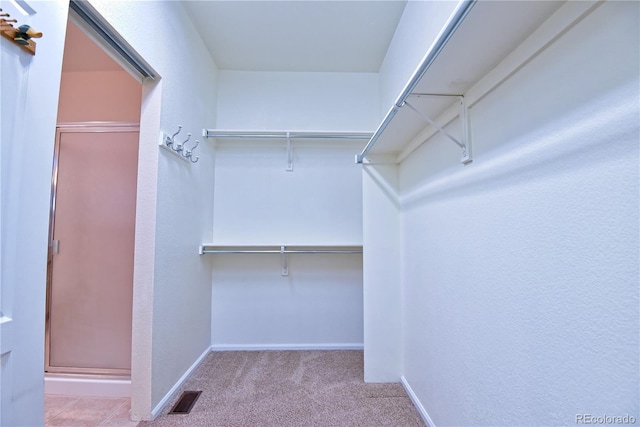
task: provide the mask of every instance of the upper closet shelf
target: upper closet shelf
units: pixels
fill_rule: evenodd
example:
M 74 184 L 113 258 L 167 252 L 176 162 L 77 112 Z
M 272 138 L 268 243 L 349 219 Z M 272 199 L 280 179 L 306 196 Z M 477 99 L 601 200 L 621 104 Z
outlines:
M 324 131 L 296 131 L 274 130 L 241 130 L 219 129 L 203 129 L 203 136 L 209 138 L 255 138 L 288 139 L 353 139 L 366 140 L 372 138 L 373 132 L 356 132 Z
M 281 139 L 286 141 L 286 146 L 285 171 L 293 171 L 293 151 L 291 143 L 292 139 L 315 139 L 317 140 L 326 139 L 370 140 L 374 133 L 368 132 L 334 131 L 292 131 L 270 130 L 240 130 L 218 129 L 203 129 L 203 136 L 207 138 L 233 138 L 256 139 Z
M 484 88 L 482 94 L 468 92 L 526 39 L 562 5 L 562 1 L 487 1 L 465 0 L 459 3 L 436 39 L 430 47 L 412 76 L 363 150 L 356 158 L 356 163 L 362 163 L 368 154 L 392 156 L 396 162 L 400 162 L 435 133 L 441 132 L 462 150 L 462 163 L 471 162 L 471 142 L 467 111 L 481 97 L 506 79 L 508 75 Z M 445 129 L 456 117 L 460 117 L 460 125 Z

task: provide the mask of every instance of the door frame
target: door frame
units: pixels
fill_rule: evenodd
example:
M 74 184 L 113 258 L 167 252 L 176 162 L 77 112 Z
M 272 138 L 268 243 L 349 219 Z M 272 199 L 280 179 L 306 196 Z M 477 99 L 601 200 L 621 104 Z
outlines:
M 50 320 L 51 310 L 52 280 L 54 249 L 54 238 L 57 188 L 57 180 L 59 169 L 60 140 L 63 133 L 93 133 L 116 132 L 140 132 L 140 123 L 126 122 L 97 122 L 60 123 L 56 126 L 56 130 L 51 183 L 51 193 L 49 217 L 48 248 L 46 282 L 45 334 L 45 373 L 66 374 L 77 374 L 90 375 L 94 377 L 102 377 L 113 378 L 114 376 L 131 378 L 131 370 L 118 369 L 67 367 L 56 367 L 50 365 L 51 327 Z M 140 138 L 137 143 L 140 144 Z

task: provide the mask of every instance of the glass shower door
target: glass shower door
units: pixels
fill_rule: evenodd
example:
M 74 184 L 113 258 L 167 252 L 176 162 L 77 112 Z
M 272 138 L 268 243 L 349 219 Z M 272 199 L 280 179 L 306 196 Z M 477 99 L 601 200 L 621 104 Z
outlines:
M 106 374 L 129 374 L 131 365 L 131 334 L 135 215 L 139 129 L 132 127 L 74 127 L 58 129 L 53 185 L 50 263 L 48 294 L 46 372 Z

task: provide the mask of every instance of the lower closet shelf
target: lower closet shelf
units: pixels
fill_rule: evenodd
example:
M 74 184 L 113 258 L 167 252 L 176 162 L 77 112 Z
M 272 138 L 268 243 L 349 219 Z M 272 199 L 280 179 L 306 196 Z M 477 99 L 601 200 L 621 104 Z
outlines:
M 362 254 L 362 245 L 267 245 L 222 245 L 204 244 L 200 246 L 199 254 L 244 254 L 278 253 L 323 254 Z
M 288 254 L 363 254 L 363 249 L 362 245 L 318 245 L 314 246 L 310 245 L 224 245 L 202 244 L 199 249 L 199 254 L 203 255 L 206 254 L 280 254 L 282 268 L 281 273 L 284 277 L 288 275 Z

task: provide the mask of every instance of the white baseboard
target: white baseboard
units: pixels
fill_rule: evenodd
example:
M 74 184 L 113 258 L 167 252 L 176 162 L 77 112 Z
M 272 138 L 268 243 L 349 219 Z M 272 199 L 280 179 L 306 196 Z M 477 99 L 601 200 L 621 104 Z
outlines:
M 156 406 L 151 413 L 151 420 L 154 420 L 163 410 L 166 404 L 172 399 L 174 395 L 186 380 L 191 374 L 203 361 L 206 357 L 211 351 L 211 348 L 207 348 L 183 375 L 174 385 L 164 397 Z
M 46 374 L 44 378 L 44 386 L 45 394 L 50 395 L 80 396 L 95 397 L 131 397 L 131 379 L 109 379 L 85 377 L 78 375 L 54 374 Z
M 428 427 L 436 427 L 435 424 L 418 398 L 412 389 L 405 377 L 401 375 L 401 382 L 404 388 L 407 393 L 421 416 Z
M 290 350 L 361 350 L 364 348 L 364 344 L 360 343 L 326 343 L 322 344 L 215 344 L 211 346 L 211 351 L 254 351 L 277 350 L 281 351 Z

